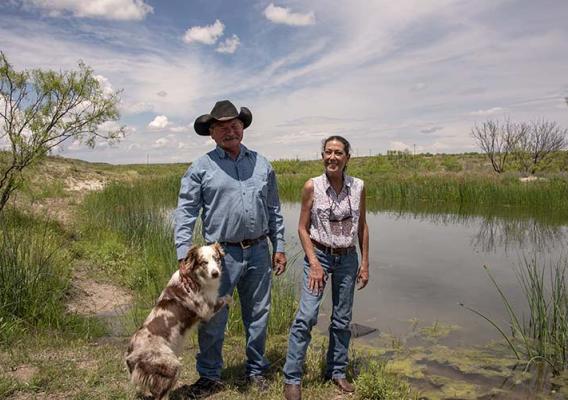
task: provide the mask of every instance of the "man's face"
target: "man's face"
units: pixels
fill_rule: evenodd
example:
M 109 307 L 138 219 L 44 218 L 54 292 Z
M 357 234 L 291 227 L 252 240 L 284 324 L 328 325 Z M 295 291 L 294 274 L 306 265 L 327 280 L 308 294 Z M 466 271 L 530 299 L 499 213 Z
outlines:
M 229 153 L 238 153 L 243 136 L 243 124 L 239 119 L 235 118 L 227 121 L 218 121 L 213 123 L 210 132 L 211 137 L 216 143 L 219 146 Z

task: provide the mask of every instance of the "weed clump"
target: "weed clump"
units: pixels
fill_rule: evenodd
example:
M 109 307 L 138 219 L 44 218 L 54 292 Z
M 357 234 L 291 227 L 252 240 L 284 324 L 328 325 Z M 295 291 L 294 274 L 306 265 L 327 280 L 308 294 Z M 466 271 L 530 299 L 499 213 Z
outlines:
M 401 400 L 414 399 L 410 385 L 395 374 L 388 371 L 386 363 L 382 362 L 372 361 L 362 370 L 355 383 L 357 396 L 359 399 L 372 400 Z

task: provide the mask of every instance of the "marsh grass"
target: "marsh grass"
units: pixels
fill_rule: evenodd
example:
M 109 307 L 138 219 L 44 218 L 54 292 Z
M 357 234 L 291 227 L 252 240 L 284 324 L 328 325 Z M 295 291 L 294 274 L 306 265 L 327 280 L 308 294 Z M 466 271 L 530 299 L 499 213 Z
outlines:
M 177 266 L 177 261 L 174 250 L 172 221 L 169 212 L 174 207 L 180 179 L 172 175 L 158 178 L 144 178 L 132 184 L 117 183 L 111 184 L 101 192 L 93 193 L 86 197 L 82 205 L 81 224 L 85 238 L 82 242 L 82 249 L 93 261 L 100 263 L 108 278 L 115 278 L 137 292 L 141 301 L 146 303 L 155 300 Z
M 70 286 L 71 256 L 65 247 L 66 237 L 57 225 L 51 222 L 10 210 L 5 210 L 0 217 L 0 342 L 7 343 L 21 339 L 21 335 L 42 330 L 52 330 L 89 337 L 102 334 L 102 325 L 93 320 L 66 313 L 64 303 Z
M 410 385 L 395 374 L 389 371 L 385 362 L 379 361 L 372 361 L 363 368 L 355 383 L 356 385 L 356 394 L 358 399 L 373 400 L 405 400 L 416 399 L 417 397 L 412 391 Z
M 125 285 L 136 292 L 136 303 L 128 318 L 137 326 L 141 323 L 177 267 L 177 259 L 174 246 L 172 213 L 177 199 L 180 178 L 176 175 L 167 175 L 163 177 L 145 177 L 130 184 L 118 183 L 110 185 L 101 192 L 90 194 L 84 201 L 82 207 L 82 228 L 84 235 L 79 251 L 86 255 L 93 263 L 99 264 L 106 277 Z M 286 277 L 275 277 L 273 281 L 271 309 L 269 323 L 269 332 L 273 334 L 286 333 L 296 308 L 294 283 Z M 242 321 L 238 296 L 235 291 L 235 304 L 231 307 L 227 331 L 228 335 L 243 335 Z M 194 243 L 202 243 L 200 223 L 194 228 L 195 234 Z
M 423 155 L 397 154 L 393 153 L 385 156 L 359 157 L 351 159 L 348 166 L 347 173 L 365 180 L 368 208 L 372 211 L 401 206 L 412 207 L 425 203 L 436 205 L 482 206 L 486 207 L 501 206 L 527 207 L 533 209 L 547 208 L 553 206 L 559 209 L 568 207 L 568 178 L 565 173 L 566 169 L 560 161 L 556 163 L 557 167 L 543 172 L 544 178 L 531 182 L 520 182 L 521 174 L 515 172 L 497 175 L 484 168 L 484 158 L 480 155 Z M 324 173 L 321 161 L 280 160 L 273 163 L 278 179 L 279 189 L 282 199 L 289 201 L 299 201 L 302 187 L 307 179 Z M 562 161 L 566 154 L 562 153 L 555 157 Z
M 488 268 L 484 266 L 492 282 L 500 296 L 509 316 L 510 335 L 491 319 L 482 313 L 466 306 L 464 307 L 485 319 L 502 335 L 517 358 L 526 360 L 529 368 L 531 363 L 541 361 L 549 364 L 555 374 L 568 369 L 568 289 L 566 281 L 566 274 L 568 266 L 568 260 L 564 259 L 544 265 L 534 257 L 530 259 L 524 258 L 522 267 L 518 275 L 523 294 L 528 306 L 528 315 L 522 315 L 514 309 L 506 296 Z
M 371 174 L 353 175 L 364 179 L 366 188 L 368 209 L 374 211 L 396 207 L 418 207 L 422 204 L 426 204 L 442 206 L 447 205 L 492 207 L 497 206 L 508 206 L 529 208 L 535 210 L 552 207 L 559 209 L 568 208 L 568 179 L 561 177 L 557 177 L 546 180 L 527 183 L 519 181 L 516 177 L 496 177 L 480 175 L 459 175 L 453 174 L 431 175 L 389 175 Z M 309 176 L 305 175 L 295 175 L 293 176 L 279 176 L 279 189 L 283 199 L 290 201 L 299 201 L 302 187 Z

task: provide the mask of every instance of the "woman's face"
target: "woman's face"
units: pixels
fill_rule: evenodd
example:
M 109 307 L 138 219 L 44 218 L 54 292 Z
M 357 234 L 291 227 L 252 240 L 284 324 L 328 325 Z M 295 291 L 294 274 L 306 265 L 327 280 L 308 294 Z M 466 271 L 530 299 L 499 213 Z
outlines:
M 328 174 L 341 174 L 347 164 L 350 157 L 345 151 L 343 143 L 339 141 L 335 140 L 331 140 L 326 143 L 322 155 L 325 169 Z

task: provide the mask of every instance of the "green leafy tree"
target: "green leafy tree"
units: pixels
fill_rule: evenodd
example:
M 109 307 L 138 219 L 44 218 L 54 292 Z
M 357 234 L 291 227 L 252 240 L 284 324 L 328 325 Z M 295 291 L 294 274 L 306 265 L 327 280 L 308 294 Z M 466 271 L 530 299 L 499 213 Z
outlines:
M 0 152 L 0 214 L 11 195 L 21 183 L 23 178 L 22 172 L 28 167 L 38 162 L 47 155 L 57 146 L 70 139 L 79 140 L 94 148 L 97 138 L 109 141 L 119 140 L 124 135 L 125 127 L 121 127 L 109 132 L 100 133 L 99 126 L 105 122 L 118 120 L 118 92 L 107 94 L 91 69 L 82 62 L 78 62 L 78 69 L 70 71 L 33 70 L 17 72 L 8 61 L 4 53 L 0 51 L 0 146 L 7 148 L 7 152 Z

